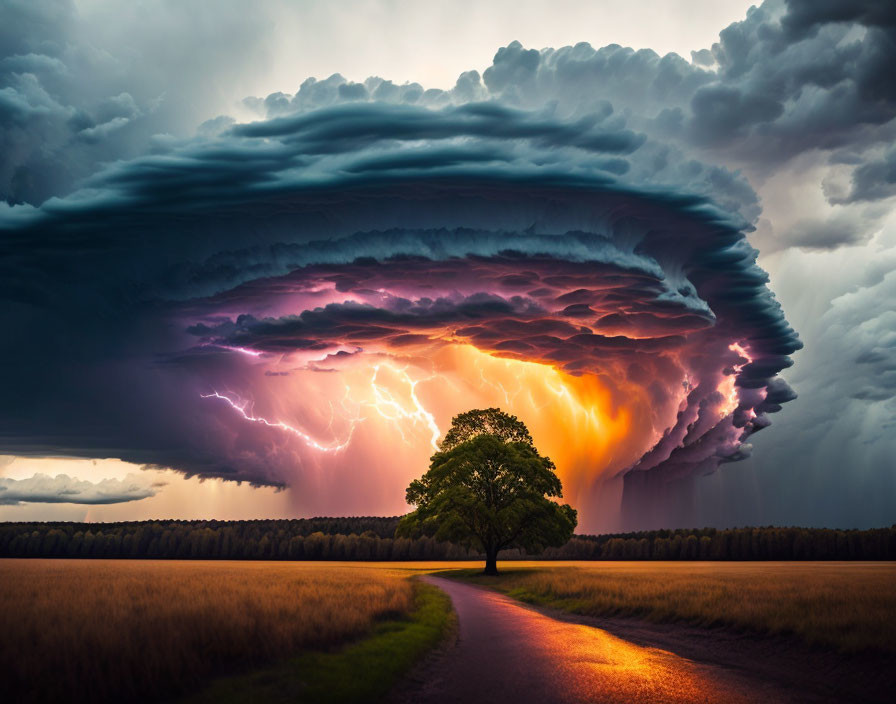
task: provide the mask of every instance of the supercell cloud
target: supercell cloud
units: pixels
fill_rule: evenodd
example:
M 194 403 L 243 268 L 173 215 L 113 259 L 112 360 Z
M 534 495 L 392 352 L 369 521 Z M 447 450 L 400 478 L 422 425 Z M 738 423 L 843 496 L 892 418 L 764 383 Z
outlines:
M 433 107 L 365 100 L 240 125 L 102 170 L 75 194 L 30 211 L 7 210 L 5 290 L 32 372 L 9 380 L 19 412 L 4 421 L 6 451 L 110 455 L 194 474 L 296 488 L 308 510 L 334 509 L 340 493 L 361 509 L 373 483 L 395 492 L 416 471 L 452 414 L 481 403 L 499 404 L 531 424 L 558 464 L 585 518 L 605 483 L 637 473 L 627 492 L 662 493 L 664 483 L 715 471 L 720 463 L 748 455 L 749 439 L 792 394 L 777 376 L 799 344 L 768 288 L 742 232 L 749 226 L 740 212 L 719 209 L 705 188 L 705 167 L 694 162 L 684 183 L 675 167 L 658 168 L 646 135 L 628 129 L 609 106 L 587 118 L 566 118 L 549 109 L 530 111 L 479 101 Z M 400 466 L 386 468 L 390 444 L 402 445 Z
M 786 319 L 746 238 L 760 218 L 759 199 L 743 174 L 714 164 L 712 150 L 809 149 L 820 132 L 841 146 L 843 124 L 830 122 L 791 140 L 797 118 L 828 106 L 831 86 L 803 71 L 785 75 L 799 44 L 829 34 L 849 43 L 843 21 L 867 22 L 872 39 L 884 20 L 874 17 L 825 18 L 800 5 L 776 24 L 779 55 L 793 55 L 773 80 L 737 67 L 738 32 L 690 61 L 617 47 L 527 51 L 516 42 L 500 50 L 488 71 L 464 73 L 450 92 L 376 79 L 306 81 L 297 92 L 245 100 L 259 119 L 246 122 L 212 114 L 191 139 L 156 135 L 140 156 L 120 155 L 47 200 L 15 198 L 0 213 L 3 389 L 0 444 L 4 453 L 118 458 L 195 475 L 291 488 L 297 511 L 311 513 L 399 513 L 403 486 L 420 471 L 452 415 L 476 406 L 499 406 L 526 421 L 540 447 L 553 458 L 585 530 L 662 524 L 677 487 L 750 455 L 756 433 L 796 395 L 779 375 L 802 344 Z M 5 120 L 29 124 L 38 73 L 59 67 L 28 52 L 3 59 L 0 67 L 18 77 L 4 92 Z M 124 92 L 102 103 L 76 134 L 88 146 L 123 128 L 147 109 Z M 875 79 L 876 58 L 856 48 L 853 59 L 860 82 L 843 99 L 873 98 L 879 110 L 862 112 L 868 131 L 879 130 L 890 94 Z M 892 150 L 856 168 L 844 200 L 876 199 L 892 192 Z M 738 31 L 745 37 L 781 8 L 756 10 Z

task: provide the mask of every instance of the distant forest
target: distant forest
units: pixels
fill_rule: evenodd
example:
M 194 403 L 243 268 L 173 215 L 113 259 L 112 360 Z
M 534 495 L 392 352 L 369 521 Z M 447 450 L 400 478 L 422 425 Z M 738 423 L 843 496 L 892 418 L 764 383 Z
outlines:
M 393 537 L 399 517 L 349 517 L 284 520 L 214 521 L 189 521 L 169 520 L 110 523 L 35 522 L 0 523 L 0 557 L 47 557 L 169 559 L 301 560 L 454 560 L 477 559 L 482 556 L 461 546 L 424 537 L 415 539 Z M 499 559 L 592 560 L 896 560 L 896 525 L 889 528 L 866 530 L 842 530 L 783 527 L 649 531 L 592 536 L 575 536 L 561 548 L 549 548 L 537 555 L 528 555 L 516 550 L 502 552 Z

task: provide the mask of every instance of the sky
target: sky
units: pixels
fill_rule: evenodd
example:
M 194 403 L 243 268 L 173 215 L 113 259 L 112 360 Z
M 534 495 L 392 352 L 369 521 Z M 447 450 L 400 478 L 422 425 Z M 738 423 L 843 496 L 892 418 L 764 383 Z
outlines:
M 526 421 L 540 450 L 553 458 L 583 532 L 712 525 L 881 526 L 896 521 L 896 83 L 896 11 L 889 2 L 769 0 L 758 6 L 740 2 L 256 2 L 248 14 L 243 3 L 133 2 L 6 1 L 0 4 L 0 384 L 0 520 L 108 520 L 401 514 L 407 482 L 423 473 L 452 416 L 473 407 L 499 406 Z

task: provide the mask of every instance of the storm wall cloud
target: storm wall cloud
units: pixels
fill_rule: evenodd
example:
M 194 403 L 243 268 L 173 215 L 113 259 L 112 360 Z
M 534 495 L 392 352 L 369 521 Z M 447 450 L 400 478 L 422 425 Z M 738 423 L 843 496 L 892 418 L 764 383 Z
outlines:
M 521 417 L 554 460 L 586 530 L 698 522 L 692 487 L 707 475 L 730 471 L 762 446 L 774 416 L 800 404 L 785 378 L 802 343 L 774 294 L 750 238 L 768 238 L 758 183 L 800 158 L 816 159 L 828 182 L 829 217 L 804 218 L 774 243 L 774 251 L 827 251 L 872 240 L 887 215 L 896 99 L 882 73 L 893 52 L 892 18 L 884 10 L 765 2 L 690 60 L 612 45 L 535 50 L 514 42 L 498 50 L 490 68 L 465 71 L 449 91 L 377 78 L 304 80 L 297 90 L 242 100 L 255 119 L 190 111 L 196 129 L 185 135 L 141 86 L 114 86 L 89 101 L 54 84 L 56 74 L 80 75 L 71 43 L 38 40 L 61 25 L 30 12 L 31 37 L 4 37 L 0 73 L 0 125 L 8 150 L 0 167 L 5 205 L 0 211 L 0 321 L 11 333 L 0 342 L 5 403 L 0 411 L 0 446 L 5 454 L 115 458 L 194 475 L 290 489 L 299 513 L 397 513 L 406 479 L 417 474 L 453 415 L 480 404 L 497 405 Z M 868 331 L 856 352 L 848 403 L 891 403 L 889 336 Z M 887 327 L 888 316 L 845 298 L 827 313 L 832 329 L 847 317 Z M 58 182 L 56 165 L 70 159 L 82 170 Z
M 76 378 L 57 377 L 49 388 L 77 389 L 75 401 L 106 410 L 84 419 L 96 428 L 93 437 L 64 415 L 53 420 L 72 435 L 64 452 L 121 452 L 130 461 L 174 467 L 184 472 L 278 486 L 300 486 L 305 465 L 341 461 L 314 455 L 344 449 L 356 432 L 363 439 L 368 413 L 385 393 L 372 380 L 374 401 L 359 400 L 348 384 L 326 424 L 342 430 L 322 440 L 319 395 L 306 407 L 290 409 L 295 425 L 263 408 L 277 392 L 268 374 L 262 390 L 251 382 L 262 366 L 269 373 L 293 364 L 309 377 L 348 353 L 352 367 L 377 365 L 379 358 L 435 376 L 444 370 L 421 363 L 446 346 L 472 347 L 485 355 L 543 365 L 572 377 L 591 376 L 607 394 L 605 413 L 627 419 L 617 438 L 626 451 L 592 453 L 587 484 L 598 485 L 632 470 L 662 474 L 674 456 L 675 475 L 709 471 L 744 452 L 746 438 L 767 423 L 763 390 L 800 344 L 779 310 L 742 232 L 744 217 L 720 209 L 706 196 L 661 185 L 656 173 L 647 185 L 627 182 L 629 168 L 607 168 L 607 159 L 636 163 L 647 137 L 600 118 L 570 120 L 484 103 L 432 108 L 369 104 L 322 108 L 299 116 L 233 126 L 216 138 L 192 140 L 165 153 L 123 162 L 93 177 L 84 191 L 35 210 L 11 231 L 7 246 L 44 277 L 6 276 L 23 307 L 46 306 L 68 320 L 89 318 L 102 305 L 102 329 L 81 334 L 89 347 L 108 337 L 101 356 L 83 351 L 83 367 L 49 365 L 76 371 Z M 36 411 L 9 421 L 8 449 L 21 454 L 40 441 L 47 452 L 53 398 L 40 398 L 29 383 L 19 388 Z M 79 358 L 78 342 L 70 340 L 64 354 Z M 86 256 L 72 256 L 70 242 L 80 242 Z M 253 246 L 253 256 L 221 248 Z M 463 410 L 448 395 L 436 404 Z M 57 300 L 42 286 L 50 278 Z M 684 458 L 682 447 L 702 446 Z M 27 252 L 40 242 L 39 258 Z M 525 418 L 526 407 L 510 407 Z

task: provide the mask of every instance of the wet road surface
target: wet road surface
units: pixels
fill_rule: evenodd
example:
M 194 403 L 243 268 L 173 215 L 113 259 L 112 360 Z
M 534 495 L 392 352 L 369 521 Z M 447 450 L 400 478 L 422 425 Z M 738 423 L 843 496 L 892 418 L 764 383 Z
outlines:
M 422 578 L 450 595 L 459 619 L 458 643 L 447 652 L 412 699 L 429 703 L 500 704 L 604 702 L 635 703 L 717 702 L 727 704 L 792 701 L 782 690 L 741 673 L 712 665 L 697 663 L 661 649 L 635 645 L 596 627 L 556 620 L 496 592 L 429 575 Z

